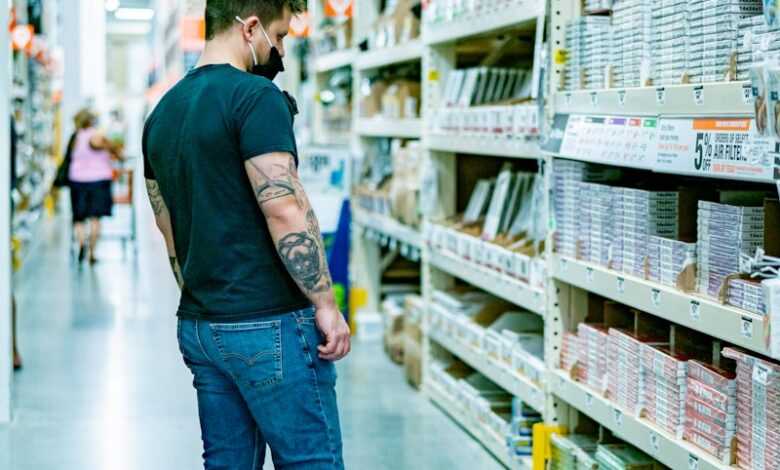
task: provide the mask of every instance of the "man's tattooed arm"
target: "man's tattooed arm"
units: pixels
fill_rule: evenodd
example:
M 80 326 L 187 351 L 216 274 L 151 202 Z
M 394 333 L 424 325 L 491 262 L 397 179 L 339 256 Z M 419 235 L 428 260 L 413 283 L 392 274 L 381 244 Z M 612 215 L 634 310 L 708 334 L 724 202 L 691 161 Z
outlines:
M 163 197 L 157 181 L 147 179 L 146 182 L 147 193 L 154 213 L 156 223 L 164 238 L 172 270 L 178 285 L 181 289 L 184 283 L 181 270 L 176 254 L 173 233 L 173 228 L 169 211 Z

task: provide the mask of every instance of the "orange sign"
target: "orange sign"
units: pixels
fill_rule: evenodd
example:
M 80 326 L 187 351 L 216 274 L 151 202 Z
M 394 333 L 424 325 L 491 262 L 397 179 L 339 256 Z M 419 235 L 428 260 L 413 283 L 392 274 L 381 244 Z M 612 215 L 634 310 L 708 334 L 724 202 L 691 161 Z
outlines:
M 328 17 L 351 17 L 353 12 L 353 0 L 327 0 L 325 7 L 325 15 Z
M 182 50 L 190 52 L 195 51 L 201 51 L 205 44 L 205 19 L 201 16 L 185 16 L 181 19 L 180 26 L 180 45 Z
M 34 35 L 34 29 L 32 25 L 15 25 L 11 32 L 11 37 L 12 45 L 14 50 L 28 50 L 31 46 Z
M 289 32 L 292 37 L 303 38 L 308 37 L 310 33 L 311 25 L 311 20 L 310 16 L 308 12 L 304 12 L 300 14 L 292 17 L 290 24 Z
M 725 131 L 748 132 L 750 128 L 751 119 L 697 119 L 693 121 L 693 130 L 716 131 Z

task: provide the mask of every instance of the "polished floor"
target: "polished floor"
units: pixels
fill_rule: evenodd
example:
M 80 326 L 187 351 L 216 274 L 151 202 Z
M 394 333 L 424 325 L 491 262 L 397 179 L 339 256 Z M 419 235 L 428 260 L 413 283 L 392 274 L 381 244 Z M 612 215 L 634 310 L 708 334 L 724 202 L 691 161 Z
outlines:
M 147 210 L 142 212 L 138 256 L 124 256 L 119 242 L 106 239 L 99 253 L 101 262 L 93 268 L 78 269 L 69 258 L 67 221 L 57 219 L 43 222 L 24 269 L 16 276 L 15 287 L 19 310 L 19 335 L 26 368 L 15 375 L 13 423 L 0 427 L 0 470 L 181 470 L 202 468 L 200 439 L 191 377 L 180 359 L 175 339 L 175 312 L 177 291 L 158 236 L 151 227 Z M 406 385 L 401 370 L 387 360 L 378 344 L 357 343 L 351 356 L 339 365 L 339 389 L 347 469 L 354 470 L 406 469 L 489 470 L 501 468 L 491 456 L 429 401 Z

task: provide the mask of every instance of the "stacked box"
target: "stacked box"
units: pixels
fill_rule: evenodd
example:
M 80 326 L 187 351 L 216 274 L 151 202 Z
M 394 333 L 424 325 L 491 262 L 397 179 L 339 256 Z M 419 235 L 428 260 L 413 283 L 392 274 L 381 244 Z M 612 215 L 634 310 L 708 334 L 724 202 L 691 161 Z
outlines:
M 593 458 L 598 446 L 598 441 L 595 436 L 576 434 L 563 436 L 558 434 L 551 435 L 551 449 L 550 470 L 589 470 L 597 468 L 591 462 L 595 463 Z
M 683 438 L 723 461 L 727 463 L 731 461 L 732 442 L 736 434 L 736 408 L 737 386 L 736 375 L 714 367 L 691 359 L 688 364 L 687 391 L 685 414 L 685 424 Z
M 762 284 L 754 280 L 738 279 L 730 279 L 728 284 L 727 303 L 733 306 L 755 313 L 762 315 L 766 315 L 767 311 Z
M 772 470 L 780 468 L 780 364 L 762 359 L 736 348 L 724 348 L 723 355 L 737 361 L 737 466 L 742 469 L 759 470 Z
M 540 414 L 517 397 L 512 399 L 512 414 L 510 424 L 510 430 L 506 437 L 506 442 L 511 456 L 526 457 L 532 455 L 532 437 L 534 425 L 543 421 Z
M 577 185 L 580 199 L 580 215 L 576 218 L 577 224 L 577 240 L 580 251 L 578 256 L 584 260 L 605 266 L 609 264 L 614 227 L 613 205 L 614 200 L 612 187 L 604 184 L 582 182 Z
M 627 188 L 615 188 L 613 197 L 615 218 L 613 237 L 615 241 L 612 247 L 612 268 L 642 278 L 646 278 L 646 264 L 648 253 L 648 236 L 678 237 L 678 206 L 679 192 L 656 192 Z
M 752 255 L 756 249 L 763 245 L 764 227 L 764 207 L 748 207 L 734 206 L 706 201 L 699 201 L 698 210 L 698 260 L 697 258 L 699 292 L 718 298 L 727 277 L 740 272 L 740 254 Z
M 584 5 L 584 10 L 586 14 L 593 13 L 608 11 L 612 9 L 613 5 L 613 0 L 585 0 Z
M 577 334 L 570 332 L 564 332 L 562 340 L 561 357 L 561 362 L 560 367 L 566 371 L 571 371 L 574 366 L 580 361 L 580 357 L 581 345 Z
M 751 16 L 740 20 L 737 53 L 737 80 L 750 80 L 750 70 L 754 65 L 762 63 L 768 53 L 780 51 L 780 32 L 770 29 L 767 25 L 764 16 Z
M 601 89 L 606 87 L 606 71 L 610 61 L 609 43 L 610 39 L 610 18 L 605 16 L 584 16 L 571 21 L 566 27 L 566 47 L 568 54 L 564 80 L 564 90 L 571 91 L 581 89 Z
M 648 1 L 638 0 L 615 0 L 613 8 L 612 23 L 612 66 L 613 86 L 617 88 L 634 87 L 641 86 L 641 70 L 643 60 L 649 59 L 650 53 L 650 35 L 652 3 Z
M 756 15 L 760 15 L 762 11 L 762 2 L 757 0 L 695 0 L 688 3 L 688 38 L 689 48 L 687 58 L 691 82 L 708 82 L 721 81 L 725 79 L 732 56 L 737 54 L 740 30 L 748 26 L 742 21 Z
M 607 347 L 609 367 L 608 372 L 608 397 L 615 403 L 628 410 L 636 410 L 640 404 L 639 384 L 640 380 L 639 367 L 640 363 L 639 356 L 642 343 L 637 337 L 628 332 L 610 327 Z
M 680 83 L 683 75 L 688 69 L 686 54 L 688 47 L 688 41 L 686 23 L 687 8 L 688 0 L 655 0 L 652 5 L 651 20 L 652 68 L 652 76 L 654 84 L 661 85 Z
M 582 349 L 581 358 L 581 364 L 582 382 L 598 392 L 604 391 L 607 371 L 607 347 L 608 333 L 606 328 L 601 324 L 594 324 L 580 323 L 578 326 L 578 332 Z
M 688 266 L 696 263 L 696 243 L 688 243 L 673 239 L 654 235 L 648 236 L 648 279 L 668 286 L 675 287 L 678 279 L 683 270 Z
M 653 459 L 640 450 L 628 444 L 621 443 L 619 444 L 600 444 L 596 450 L 595 458 L 599 465 L 599 470 L 623 470 L 627 469 L 634 470 L 653 470 L 658 468 L 654 459 Z
M 640 355 L 640 375 L 641 407 L 646 418 L 674 435 L 681 436 L 683 432 L 685 409 L 687 362 L 684 358 L 674 356 L 667 349 L 647 344 L 642 344 Z

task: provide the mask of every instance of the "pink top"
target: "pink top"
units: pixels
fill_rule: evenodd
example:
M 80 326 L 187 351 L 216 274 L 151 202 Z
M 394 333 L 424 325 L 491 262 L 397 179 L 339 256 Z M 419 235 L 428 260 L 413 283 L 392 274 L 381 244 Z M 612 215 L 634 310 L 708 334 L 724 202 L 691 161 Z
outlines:
M 69 179 L 72 181 L 85 183 L 111 180 L 113 176 L 113 170 L 110 153 L 105 150 L 96 150 L 91 147 L 90 141 L 97 130 L 91 128 L 78 131 L 74 145 L 69 173 Z

